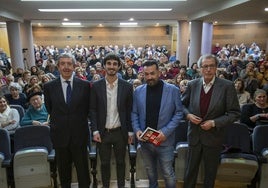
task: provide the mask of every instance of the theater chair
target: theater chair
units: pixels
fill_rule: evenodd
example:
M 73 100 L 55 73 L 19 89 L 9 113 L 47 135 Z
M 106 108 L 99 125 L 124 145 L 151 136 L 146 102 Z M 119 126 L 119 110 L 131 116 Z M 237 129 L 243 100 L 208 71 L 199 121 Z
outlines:
M 188 143 L 187 140 L 188 122 L 184 120 L 182 120 L 179 125 L 176 129 L 176 138 L 175 157 L 175 172 L 177 180 L 178 181 L 183 183 L 187 162 Z M 198 184 L 199 183 L 203 182 L 203 164 L 202 162 L 199 168 L 199 172 L 197 180 Z
M 259 184 L 259 188 L 267 188 L 268 186 L 268 138 L 267 140 L 268 132 L 268 125 L 259 125 L 254 128 L 252 137 L 253 147 L 253 152 L 258 156 L 260 168 L 259 169 L 259 179 L 260 177 Z
M 52 186 L 50 164 L 49 159 L 53 161 L 54 155 L 50 138 L 50 128 L 47 126 L 36 126 L 28 125 L 30 126 L 21 127 L 16 130 L 14 137 L 14 154 L 13 165 L 15 186 L 16 188 L 37 187 L 47 187 Z M 57 183 L 54 178 L 54 185 L 56 188 Z
M 247 126 L 241 123 L 234 123 L 225 127 L 225 132 L 224 149 L 221 155 L 221 158 L 216 179 L 217 181 L 230 182 L 239 182 L 245 184 L 250 184 L 256 173 L 258 168 L 258 164 L 257 157 L 252 153 L 250 145 L 250 137 Z
M 7 171 L 10 166 L 11 160 L 11 152 L 10 139 L 8 131 L 4 129 L 0 128 L 0 162 L 1 166 L 0 171 L 0 187 L 3 188 L 8 188 L 8 178 Z

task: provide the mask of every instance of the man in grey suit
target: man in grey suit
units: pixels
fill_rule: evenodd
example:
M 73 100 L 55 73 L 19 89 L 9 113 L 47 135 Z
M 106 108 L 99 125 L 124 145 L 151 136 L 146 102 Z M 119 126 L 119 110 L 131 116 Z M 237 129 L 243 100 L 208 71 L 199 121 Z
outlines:
M 93 140 L 97 142 L 101 163 L 101 174 L 103 187 L 109 187 L 110 179 L 110 163 L 112 148 L 114 151 L 116 161 L 117 181 L 118 188 L 121 188 L 125 186 L 125 158 L 127 143 L 131 144 L 134 137 L 131 124 L 131 116 L 133 89 L 131 84 L 119 78 L 118 77 L 118 71 L 121 66 L 120 58 L 114 54 L 107 54 L 104 59 L 104 67 L 106 71 L 106 77 L 93 83 L 90 101 L 90 112 L 91 126 L 93 133 Z
M 223 141 L 224 132 L 223 127 L 229 125 L 240 118 L 240 109 L 234 85 L 232 82 L 224 79 L 217 78 L 216 74 L 218 62 L 217 58 L 213 55 L 204 55 L 199 58 L 198 65 L 201 68 L 202 78 L 196 79 L 188 83 L 187 89 L 182 96 L 182 102 L 184 106 L 184 112 L 189 123 L 188 132 L 189 151 L 188 152 L 188 161 L 185 174 L 184 183 L 184 188 L 193 188 L 195 187 L 198 174 L 198 169 L 202 158 L 204 161 L 204 168 L 205 172 L 204 183 L 204 188 L 213 188 L 218 168 Z
M 77 173 L 79 188 L 88 188 L 90 183 L 88 163 L 88 158 L 87 145 L 89 136 L 88 117 L 89 113 L 90 83 L 74 77 L 73 73 L 75 65 L 75 60 L 72 55 L 66 54 L 59 55 L 57 66 L 60 73 L 60 77 L 44 85 L 44 91 L 45 103 L 47 110 L 50 115 L 50 126 L 51 136 L 56 155 L 56 160 L 59 173 L 61 188 L 71 188 L 72 166 L 72 162 L 75 165 Z

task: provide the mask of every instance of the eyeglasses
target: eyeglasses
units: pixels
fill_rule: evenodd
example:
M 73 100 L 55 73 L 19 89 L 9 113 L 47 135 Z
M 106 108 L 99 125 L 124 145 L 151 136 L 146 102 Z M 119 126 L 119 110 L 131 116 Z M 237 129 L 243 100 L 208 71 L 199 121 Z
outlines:
M 206 70 L 210 68 L 211 69 L 216 68 L 216 65 L 204 65 L 202 66 L 201 67 L 201 68 L 206 69 Z

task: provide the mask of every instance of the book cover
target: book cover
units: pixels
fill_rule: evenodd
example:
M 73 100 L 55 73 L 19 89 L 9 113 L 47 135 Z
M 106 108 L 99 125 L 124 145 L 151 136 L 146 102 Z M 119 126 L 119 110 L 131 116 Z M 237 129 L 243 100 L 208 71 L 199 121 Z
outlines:
M 150 127 L 147 127 L 140 137 L 142 140 L 150 142 L 155 145 L 158 146 L 162 143 L 160 142 L 155 139 L 160 133 L 160 132 Z

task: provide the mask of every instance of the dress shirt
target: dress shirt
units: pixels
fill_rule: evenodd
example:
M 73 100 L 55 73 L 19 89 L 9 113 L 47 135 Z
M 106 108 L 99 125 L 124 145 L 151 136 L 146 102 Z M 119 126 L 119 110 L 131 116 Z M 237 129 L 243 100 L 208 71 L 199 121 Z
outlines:
M 207 84 L 205 82 L 203 78 L 203 88 L 205 93 L 207 94 L 207 93 L 210 89 L 214 83 L 215 81 L 215 75 L 212 80 Z
M 71 88 L 73 88 L 73 75 L 70 79 L 66 80 L 63 78 L 61 77 L 63 76 L 60 76 L 62 85 L 63 92 L 65 101 L 66 103 L 66 91 L 68 84 L 66 81 L 70 81 Z
M 107 112 L 105 128 L 109 129 L 113 129 L 121 126 L 120 120 L 119 119 L 119 115 L 117 105 L 118 86 L 118 79 L 116 79 L 111 85 L 105 78 L 106 83 L 106 87 L 107 105 Z

